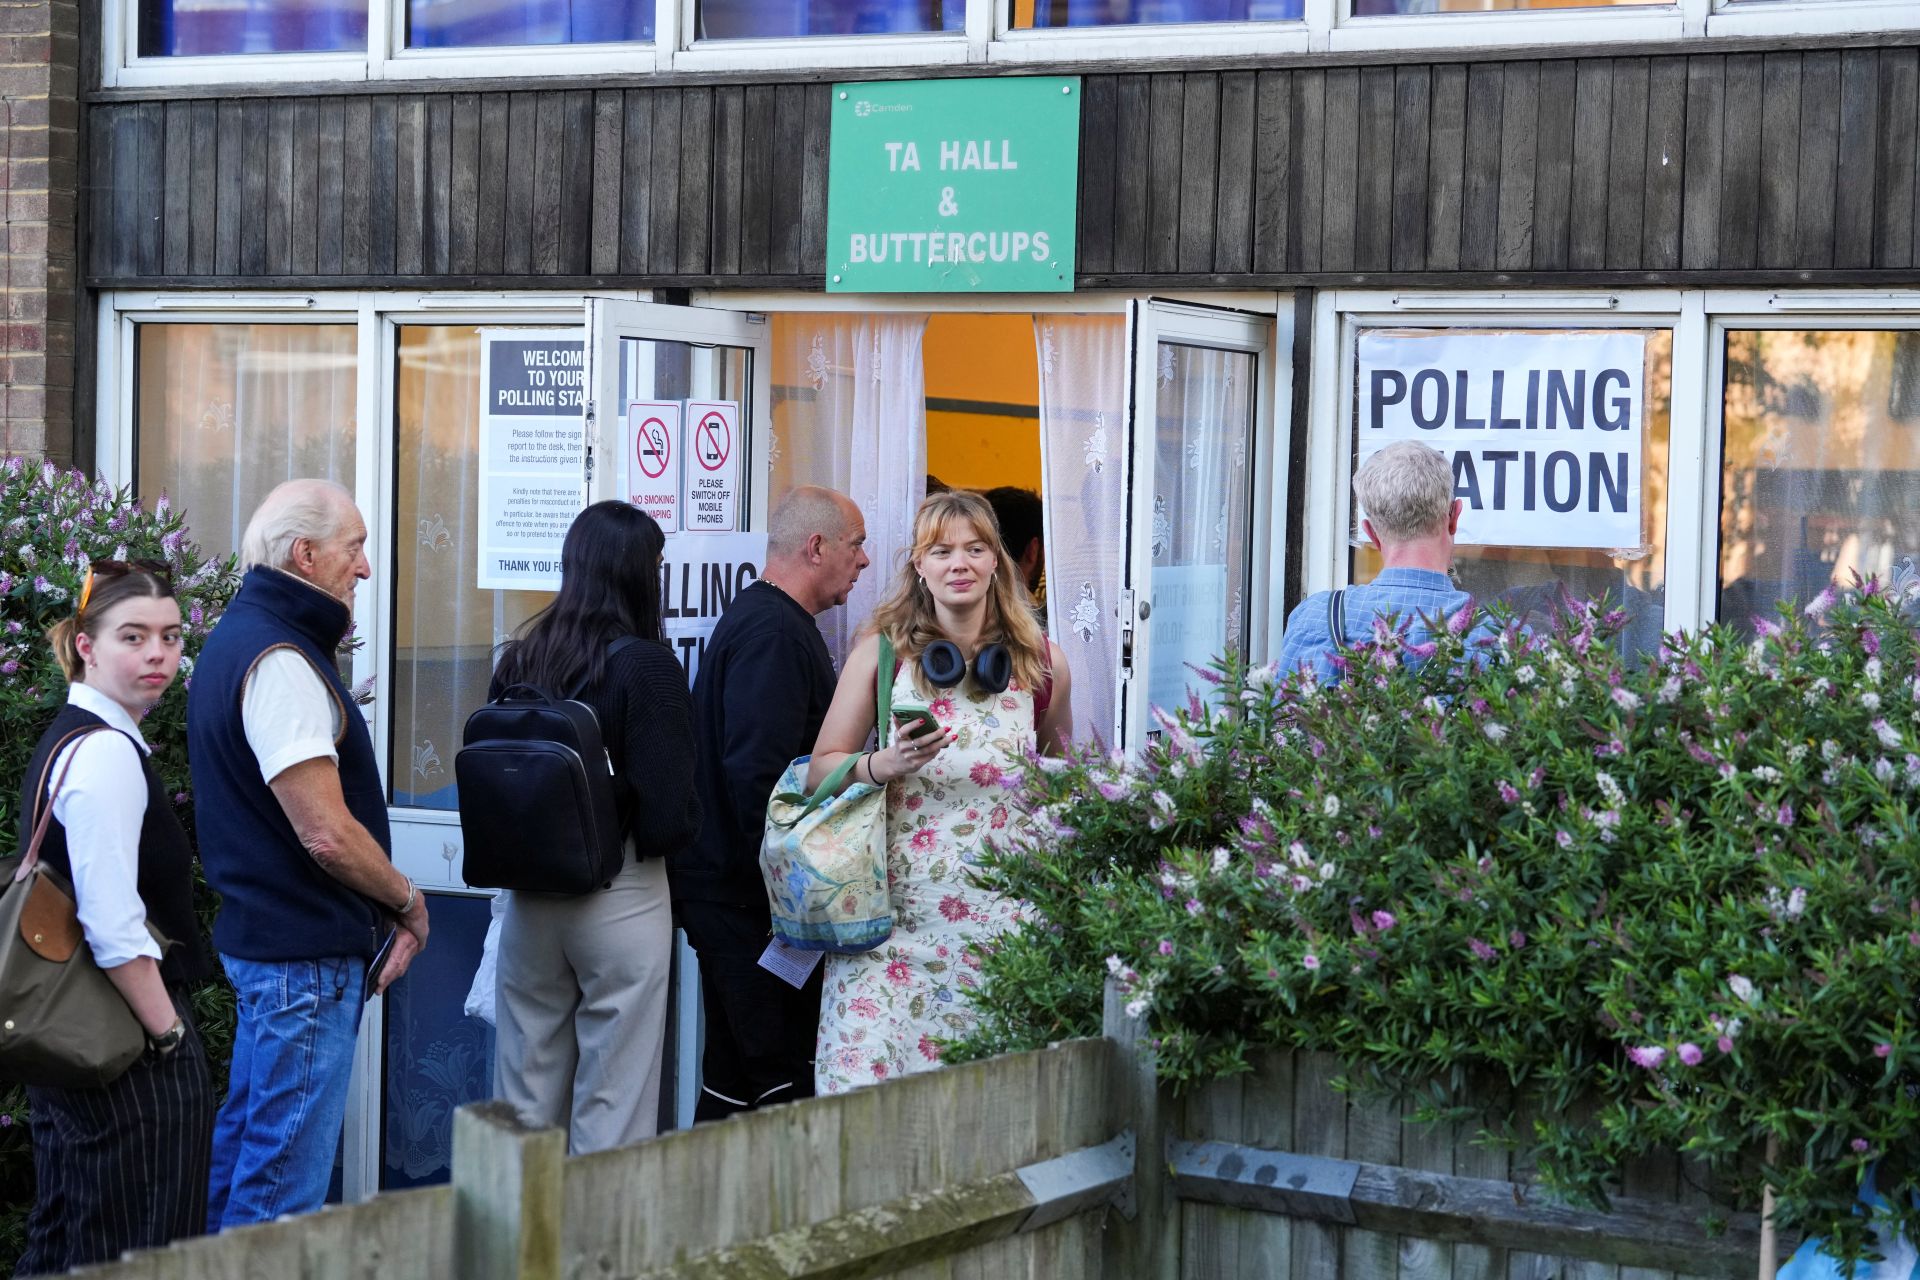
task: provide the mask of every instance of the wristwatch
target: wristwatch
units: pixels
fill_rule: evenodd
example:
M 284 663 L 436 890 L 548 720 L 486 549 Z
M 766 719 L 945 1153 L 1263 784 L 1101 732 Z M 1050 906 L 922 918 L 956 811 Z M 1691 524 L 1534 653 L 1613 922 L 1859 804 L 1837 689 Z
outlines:
M 147 1036 L 149 1050 L 157 1061 L 164 1060 L 172 1055 L 183 1043 L 186 1033 L 186 1027 L 183 1019 L 176 1018 L 174 1024 L 166 1031 L 157 1036 Z

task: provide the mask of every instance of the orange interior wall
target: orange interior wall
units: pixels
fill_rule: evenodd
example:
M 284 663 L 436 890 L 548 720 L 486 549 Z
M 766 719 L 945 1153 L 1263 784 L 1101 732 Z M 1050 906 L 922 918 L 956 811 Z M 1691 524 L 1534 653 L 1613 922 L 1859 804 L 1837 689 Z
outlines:
M 937 314 L 930 317 L 923 344 L 926 392 L 929 401 L 958 400 L 1024 406 L 1038 406 L 1038 374 L 1033 322 L 1030 315 Z M 950 486 L 982 489 L 1013 484 L 1038 491 L 1042 484 L 1038 418 L 943 411 L 930 407 L 927 416 L 928 472 Z

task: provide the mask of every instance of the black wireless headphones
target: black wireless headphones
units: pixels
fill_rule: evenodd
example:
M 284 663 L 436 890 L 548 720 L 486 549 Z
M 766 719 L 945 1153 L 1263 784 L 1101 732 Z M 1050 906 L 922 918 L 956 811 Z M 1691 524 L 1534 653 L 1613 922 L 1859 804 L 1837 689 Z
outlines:
M 931 642 L 919 657 L 921 671 L 929 683 L 936 687 L 945 689 L 957 686 L 968 673 L 968 665 L 960 648 L 949 640 L 942 639 Z M 1012 675 L 1011 657 L 1003 644 L 991 643 L 979 649 L 972 664 L 971 671 L 976 684 L 985 692 L 997 694 L 1008 689 Z

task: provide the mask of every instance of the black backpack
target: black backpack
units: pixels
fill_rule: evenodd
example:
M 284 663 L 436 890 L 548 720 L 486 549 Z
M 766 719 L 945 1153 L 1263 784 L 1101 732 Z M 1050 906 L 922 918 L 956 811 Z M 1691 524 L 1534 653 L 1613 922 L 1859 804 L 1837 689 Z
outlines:
M 468 886 L 579 895 L 607 886 L 625 863 L 625 842 L 615 798 L 614 769 L 593 709 L 578 699 L 583 687 L 567 698 L 555 698 L 532 685 L 516 684 L 468 717 L 455 765 L 464 842 L 463 875 Z M 610 645 L 608 659 L 638 640 L 625 636 Z

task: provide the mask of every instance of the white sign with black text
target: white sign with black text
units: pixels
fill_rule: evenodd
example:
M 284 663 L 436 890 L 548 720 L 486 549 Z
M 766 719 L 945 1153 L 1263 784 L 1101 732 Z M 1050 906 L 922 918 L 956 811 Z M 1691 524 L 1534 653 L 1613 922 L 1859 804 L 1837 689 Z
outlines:
M 685 532 L 667 537 L 663 561 L 663 620 L 669 645 L 675 649 L 691 686 L 708 639 L 719 619 L 737 594 L 759 578 L 765 562 L 766 538 L 764 533 L 701 534 Z
M 478 506 L 480 512 L 477 585 L 482 589 L 557 590 L 560 580 L 560 554 L 564 537 L 585 499 L 584 344 L 578 329 L 498 329 L 482 331 Z
M 1642 472 L 1646 395 L 1645 334 L 1631 331 L 1538 332 L 1456 331 L 1441 333 L 1376 330 L 1358 338 L 1358 450 L 1361 463 L 1386 444 L 1412 439 L 1439 449 L 1452 461 L 1456 497 L 1464 502 L 1457 539 L 1463 545 L 1616 549 L 1643 545 Z
M 677 532 L 681 526 L 682 488 L 682 403 L 675 401 L 635 401 L 628 405 L 625 423 L 621 487 L 629 502 L 651 516 L 666 534 Z
M 690 532 L 725 532 L 737 529 L 741 473 L 740 454 L 745 442 L 741 439 L 739 407 L 736 403 L 688 400 L 685 407 L 684 486 L 683 527 Z

